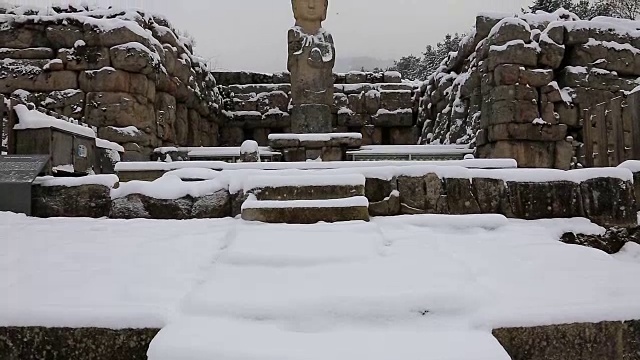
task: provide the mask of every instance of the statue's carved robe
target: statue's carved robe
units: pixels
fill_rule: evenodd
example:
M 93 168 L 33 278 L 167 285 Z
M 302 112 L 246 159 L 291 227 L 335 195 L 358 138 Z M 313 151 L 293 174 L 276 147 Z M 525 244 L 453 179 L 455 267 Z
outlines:
M 319 104 L 331 106 L 333 102 L 333 68 L 335 64 L 335 47 L 331 34 L 321 28 L 317 34 L 313 35 L 306 34 L 301 27 L 295 26 L 288 31 L 288 69 L 291 74 L 292 94 L 292 105 Z

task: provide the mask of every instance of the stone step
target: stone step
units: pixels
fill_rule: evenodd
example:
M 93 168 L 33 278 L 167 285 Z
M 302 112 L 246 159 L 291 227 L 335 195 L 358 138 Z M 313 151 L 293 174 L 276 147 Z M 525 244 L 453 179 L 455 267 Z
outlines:
M 280 150 L 290 148 L 302 147 L 307 148 L 340 147 L 342 146 L 353 149 L 361 147 L 363 137 L 361 133 L 316 133 L 314 134 L 273 134 L 269 135 L 269 146 L 273 149 Z
M 244 187 L 245 194 L 253 195 L 259 201 L 286 201 L 309 200 L 326 200 L 347 198 L 361 196 L 365 196 L 365 185 L 366 179 L 362 174 L 332 175 L 322 175 L 320 172 L 316 175 L 292 176 L 255 176 L 245 182 Z
M 338 199 L 320 200 L 297 200 L 279 201 L 265 200 L 261 201 L 251 194 L 242 207 L 242 219 L 248 221 L 258 221 L 268 223 L 309 224 L 321 222 L 331 223 L 349 221 L 369 221 L 369 214 L 368 210 L 369 202 L 367 198 L 363 196 L 347 197 Z

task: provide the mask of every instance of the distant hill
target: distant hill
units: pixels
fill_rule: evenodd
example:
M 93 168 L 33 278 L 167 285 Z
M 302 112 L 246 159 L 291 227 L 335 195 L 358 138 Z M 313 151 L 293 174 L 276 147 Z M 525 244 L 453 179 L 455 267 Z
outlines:
M 366 56 L 352 57 L 343 57 L 337 56 L 336 63 L 334 71 L 339 72 L 358 71 L 362 69 L 363 67 L 367 70 L 371 70 L 377 67 L 384 69 L 394 65 L 394 60 L 387 60 L 371 57 Z

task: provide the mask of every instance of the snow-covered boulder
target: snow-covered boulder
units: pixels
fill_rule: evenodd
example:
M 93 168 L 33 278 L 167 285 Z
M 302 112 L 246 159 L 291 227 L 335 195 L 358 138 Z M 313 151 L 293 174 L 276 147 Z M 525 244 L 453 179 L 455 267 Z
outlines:
M 46 218 L 53 217 L 79 217 L 100 218 L 109 216 L 111 205 L 110 190 L 118 183 L 118 178 L 114 175 L 97 175 L 78 178 L 38 178 L 33 188 L 32 199 L 32 212 L 34 216 Z

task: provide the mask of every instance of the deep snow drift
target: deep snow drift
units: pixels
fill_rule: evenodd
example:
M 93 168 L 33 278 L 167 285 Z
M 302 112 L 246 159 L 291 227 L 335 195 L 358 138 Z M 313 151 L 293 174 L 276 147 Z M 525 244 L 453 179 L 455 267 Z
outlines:
M 183 221 L 59 219 L 35 219 L 0 212 L 0 294 L 0 325 L 29 326 L 164 327 L 149 349 L 151 360 L 178 359 L 251 359 L 390 358 L 393 354 L 409 358 L 468 359 L 470 354 L 479 359 L 509 359 L 489 331 L 495 327 L 640 319 L 640 264 L 637 246 L 627 246 L 621 254 L 611 256 L 596 250 L 558 242 L 563 232 L 600 233 L 604 230 L 583 219 L 530 221 L 510 220 L 498 215 L 454 216 L 411 216 L 375 219 L 371 222 L 306 225 L 265 225 L 232 219 Z

